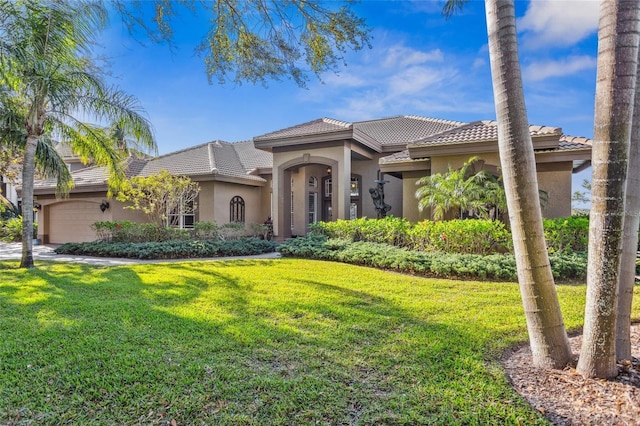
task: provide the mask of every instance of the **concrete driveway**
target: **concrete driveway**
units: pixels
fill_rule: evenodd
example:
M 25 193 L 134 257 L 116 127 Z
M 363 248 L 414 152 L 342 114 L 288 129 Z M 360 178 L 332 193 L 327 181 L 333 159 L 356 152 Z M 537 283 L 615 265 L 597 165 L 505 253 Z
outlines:
M 163 259 L 149 260 L 122 258 L 110 258 L 86 256 L 63 255 L 57 254 L 53 251 L 56 246 L 50 245 L 33 245 L 33 256 L 35 261 L 42 260 L 60 261 L 65 262 L 105 266 L 115 266 L 131 264 L 162 263 L 170 262 L 215 260 L 219 261 L 223 260 L 246 259 L 273 259 L 281 257 L 279 253 L 266 253 L 257 255 L 236 257 L 194 258 L 184 259 Z M 22 254 L 22 247 L 21 243 L 0 243 L 0 260 L 13 260 L 20 259 Z

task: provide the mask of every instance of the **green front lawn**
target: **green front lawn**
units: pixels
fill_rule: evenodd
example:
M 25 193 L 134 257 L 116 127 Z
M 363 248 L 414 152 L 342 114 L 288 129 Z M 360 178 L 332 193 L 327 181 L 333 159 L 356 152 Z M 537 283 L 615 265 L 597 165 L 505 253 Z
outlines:
M 14 270 L 15 262 L 0 262 L 0 424 L 172 424 L 287 424 L 489 424 L 544 423 L 544 418 L 530 408 L 511 389 L 497 361 L 505 349 L 527 338 L 517 284 L 426 279 L 331 262 L 283 259 L 221 262 L 193 262 L 129 266 L 112 268 L 42 262 L 37 270 Z M 581 326 L 585 286 L 558 286 L 568 328 Z

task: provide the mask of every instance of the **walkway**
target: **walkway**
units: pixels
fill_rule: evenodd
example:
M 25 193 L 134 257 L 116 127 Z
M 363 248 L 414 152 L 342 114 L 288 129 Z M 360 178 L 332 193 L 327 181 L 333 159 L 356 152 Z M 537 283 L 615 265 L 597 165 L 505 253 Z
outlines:
M 33 245 L 33 254 L 34 260 L 48 260 L 104 266 L 116 266 L 132 264 L 140 264 L 157 263 L 212 260 L 220 261 L 224 260 L 247 259 L 271 259 L 280 258 L 280 253 L 267 253 L 256 255 L 232 257 L 198 258 L 178 259 L 158 259 L 150 260 L 123 258 L 110 258 L 86 256 L 63 255 L 57 254 L 53 251 L 56 246 L 48 245 Z M 0 243 L 0 260 L 13 260 L 21 258 L 22 248 L 21 243 Z

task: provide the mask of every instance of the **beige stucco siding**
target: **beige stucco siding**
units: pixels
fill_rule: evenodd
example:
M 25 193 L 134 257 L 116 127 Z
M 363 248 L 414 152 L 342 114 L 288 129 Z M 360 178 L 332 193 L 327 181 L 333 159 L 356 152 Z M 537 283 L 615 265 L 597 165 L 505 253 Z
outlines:
M 202 222 L 216 222 L 221 224 L 227 222 L 218 222 L 215 217 L 216 209 L 214 208 L 215 204 L 215 188 L 218 183 L 211 181 L 204 182 L 199 182 L 200 186 L 200 190 L 197 202 L 197 221 Z M 226 221 L 228 221 L 229 212 L 227 207 L 226 217 L 227 215 Z
M 113 221 L 128 221 L 140 223 L 145 223 L 150 221 L 147 215 L 142 211 L 125 208 L 125 206 L 130 205 L 130 203 L 123 203 L 113 199 L 109 199 L 111 215 Z
M 254 187 L 233 183 L 215 181 L 214 188 L 213 205 L 207 204 L 209 200 L 201 201 L 199 207 L 201 210 L 200 220 L 203 222 L 204 212 L 213 207 L 213 217 L 216 223 L 221 224 L 229 223 L 230 219 L 230 202 L 234 196 L 238 196 L 242 197 L 245 203 L 245 224 L 249 225 L 253 223 L 262 223 L 268 218 L 268 207 L 261 205 L 262 197 L 262 191 L 268 188 L 262 187 Z
M 571 215 L 572 177 L 572 162 L 565 162 L 563 163 L 550 163 L 537 165 L 538 175 L 538 183 L 539 189 L 548 192 L 548 202 L 542 213 L 545 218 L 567 217 Z
M 543 211 L 543 216 L 549 218 L 570 216 L 571 212 L 571 192 L 572 162 L 537 164 L 537 173 L 539 189 L 548 192 L 549 200 L 546 207 Z M 411 221 L 417 221 L 428 218 L 427 212 L 419 213 L 415 197 L 416 181 L 428 172 L 404 172 L 403 177 L 403 216 Z M 466 155 L 431 157 L 431 173 L 445 173 L 449 166 L 454 169 L 461 167 L 470 157 Z M 488 153 L 480 157 L 484 162 L 484 168 L 493 171 L 500 166 L 498 154 Z
M 403 173 L 402 202 L 402 216 L 412 222 L 417 222 L 431 218 L 430 217 L 430 210 L 426 209 L 420 212 L 418 206 L 418 201 L 415 195 L 417 188 L 416 182 L 428 173 L 427 171 L 422 172 L 416 171 Z

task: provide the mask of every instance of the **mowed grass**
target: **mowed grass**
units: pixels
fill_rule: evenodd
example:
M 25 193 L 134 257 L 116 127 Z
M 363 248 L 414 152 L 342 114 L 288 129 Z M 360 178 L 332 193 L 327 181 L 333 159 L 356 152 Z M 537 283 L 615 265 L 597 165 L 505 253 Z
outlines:
M 498 361 L 505 349 L 528 338 L 517 284 L 425 279 L 349 265 L 317 261 L 282 259 L 148 264 L 113 268 L 42 262 L 37 270 L 17 270 L 12 262 L 0 262 L 0 424 L 222 424 L 254 425 L 358 424 L 534 424 L 546 421 L 513 392 Z M 575 330 L 582 322 L 585 286 L 558 286 L 567 326 Z

